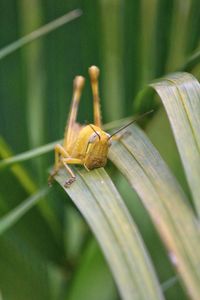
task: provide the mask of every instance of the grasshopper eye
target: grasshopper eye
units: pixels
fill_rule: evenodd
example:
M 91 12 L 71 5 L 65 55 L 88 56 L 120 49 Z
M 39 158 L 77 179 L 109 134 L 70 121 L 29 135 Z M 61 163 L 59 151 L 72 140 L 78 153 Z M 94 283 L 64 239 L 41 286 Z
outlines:
M 110 147 L 112 143 L 111 138 L 110 140 L 111 135 L 107 133 L 106 134 L 108 138 L 108 146 Z
M 96 139 L 98 136 L 96 133 L 94 133 L 90 136 L 89 141 L 89 143 L 93 143 Z
M 106 134 L 108 138 L 108 141 L 110 139 L 111 135 L 107 133 Z

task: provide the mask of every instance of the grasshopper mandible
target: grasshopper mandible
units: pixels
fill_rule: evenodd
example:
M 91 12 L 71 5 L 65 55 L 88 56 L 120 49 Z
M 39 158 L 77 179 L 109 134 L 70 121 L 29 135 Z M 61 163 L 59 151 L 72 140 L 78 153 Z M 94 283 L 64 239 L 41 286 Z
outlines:
M 82 125 L 76 122 L 79 103 L 85 80 L 83 76 L 76 76 L 74 80 L 72 102 L 67 124 L 65 129 L 63 145 L 57 144 L 55 146 L 55 163 L 53 171 L 48 179 L 50 184 L 55 175 L 56 175 L 60 168 L 64 166 L 70 177 L 65 183 L 64 187 L 68 187 L 75 181 L 76 177 L 74 173 L 69 166 L 71 164 L 83 165 L 87 171 L 97 168 L 106 166 L 109 147 L 111 146 L 113 135 L 130 125 L 130 123 L 118 130 L 113 134 L 111 135 L 102 130 L 100 104 L 98 80 L 99 74 L 99 69 L 95 66 L 91 66 L 89 69 L 89 73 L 91 84 L 93 97 L 94 117 L 94 124 Z M 142 117 L 148 113 L 146 113 L 139 117 Z M 131 123 L 135 122 L 137 120 L 133 120 Z

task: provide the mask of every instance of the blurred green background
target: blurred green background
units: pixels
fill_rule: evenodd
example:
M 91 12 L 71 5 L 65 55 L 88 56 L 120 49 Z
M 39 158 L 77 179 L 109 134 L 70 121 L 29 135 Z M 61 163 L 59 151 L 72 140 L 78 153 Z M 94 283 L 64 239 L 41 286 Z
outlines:
M 190 57 L 199 47 L 200 19 L 199 0 L 100 0 L 96 1 L 82 0 L 58 1 L 30 0 L 0 0 L 0 49 L 43 25 L 74 9 L 81 8 L 82 16 L 12 53 L 0 61 L 0 154 L 2 159 L 11 154 L 17 154 L 62 138 L 71 99 L 73 78 L 79 73 L 87 78 L 80 106 L 79 115 L 80 122 L 92 121 L 92 101 L 91 90 L 88 78 L 88 67 L 94 64 L 101 69 L 100 84 L 101 104 L 104 123 L 126 117 L 147 110 L 151 107 L 151 96 L 146 97 L 141 106 L 139 92 L 151 81 L 170 72 L 182 70 Z M 96 299 L 119 299 L 118 293 L 104 259 L 94 238 L 79 213 L 61 189 L 55 184 L 41 201 L 12 227 L 0 236 L 0 299 L 32 299 Z M 33 193 L 43 188 L 47 181 L 48 171 L 53 162 L 54 157 L 52 153 L 0 172 L 0 217 L 10 211 Z M 144 209 L 125 181 L 109 164 L 107 169 L 113 177 L 139 227 L 154 262 L 161 282 L 173 279 L 174 274 L 163 247 Z M 153 102 L 157 109 L 156 116 L 146 125 L 146 131 L 173 171 L 190 197 L 167 119 L 160 105 Z M 165 291 L 166 299 L 186 299 L 185 295 L 177 281 Z M 198 63 L 187 69 L 200 79 L 200 70 Z

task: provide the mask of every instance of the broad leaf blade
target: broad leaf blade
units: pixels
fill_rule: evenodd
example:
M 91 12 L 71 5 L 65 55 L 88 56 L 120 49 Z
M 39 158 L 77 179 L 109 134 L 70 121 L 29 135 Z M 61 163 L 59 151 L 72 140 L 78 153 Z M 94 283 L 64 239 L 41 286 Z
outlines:
M 198 215 L 200 215 L 200 186 L 199 182 L 200 174 L 200 118 L 199 120 L 200 112 L 200 87 L 199 83 L 192 75 L 185 73 L 175 73 L 159 82 L 155 83 L 151 85 L 159 95 L 162 101 L 167 113 L 173 132 L 183 165 L 194 202 Z
M 193 299 L 197 299 L 200 292 L 199 284 L 200 276 L 200 253 L 193 249 L 199 249 L 200 245 L 200 238 L 197 220 L 187 202 L 185 195 L 156 150 L 141 130 L 134 126 L 130 127 L 131 135 L 124 137 L 119 144 L 117 143 L 111 147 L 109 157 L 125 176 L 141 198 L 151 217 L 158 231 L 168 250 L 169 256 L 172 262 L 177 269 L 188 292 Z
M 64 184 L 67 178 L 66 170 L 61 170 L 56 177 L 56 179 L 70 196 L 75 204 L 84 216 L 94 233 L 101 247 L 108 262 L 119 289 L 121 295 L 123 299 L 152 299 L 162 299 L 162 295 L 153 269 L 142 241 L 139 235 L 138 231 L 131 218 L 120 196 L 112 182 L 106 173 L 103 169 L 96 170 L 88 172 L 81 168 L 77 175 L 77 181 L 69 188 L 64 188 Z

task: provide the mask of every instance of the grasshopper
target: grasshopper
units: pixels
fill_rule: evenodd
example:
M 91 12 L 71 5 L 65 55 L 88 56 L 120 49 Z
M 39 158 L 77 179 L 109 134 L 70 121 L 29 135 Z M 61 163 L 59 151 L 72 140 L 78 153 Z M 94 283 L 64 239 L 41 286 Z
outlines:
M 83 165 L 87 171 L 97 168 L 106 166 L 109 148 L 112 142 L 113 136 L 114 135 L 137 120 L 135 120 L 121 128 L 111 135 L 102 130 L 101 116 L 99 92 L 98 78 L 99 76 L 99 69 L 95 66 L 91 66 L 89 69 L 89 73 L 93 97 L 94 120 L 94 124 L 82 125 L 76 122 L 78 108 L 85 80 L 83 76 L 76 76 L 74 80 L 72 102 L 67 124 L 65 129 L 63 145 L 57 144 L 55 146 L 55 163 L 54 168 L 49 178 L 49 184 L 62 166 L 65 167 L 66 171 L 69 173 L 70 177 L 63 186 L 68 187 L 75 181 L 76 177 L 69 165 Z M 115 136 L 115 140 L 120 138 Z M 146 112 L 142 117 L 147 114 Z

